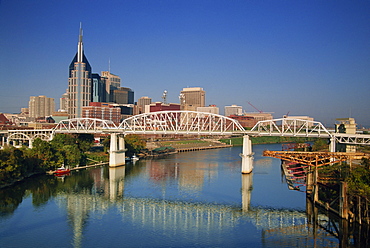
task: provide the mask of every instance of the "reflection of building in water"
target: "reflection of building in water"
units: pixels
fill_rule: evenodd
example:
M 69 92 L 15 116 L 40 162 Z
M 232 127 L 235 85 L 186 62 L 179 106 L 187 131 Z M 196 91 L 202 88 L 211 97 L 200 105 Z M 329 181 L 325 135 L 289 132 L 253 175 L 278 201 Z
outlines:
M 210 167 L 216 167 L 219 165 L 216 163 L 204 163 L 200 162 L 188 163 L 181 163 L 175 164 L 164 161 L 147 160 L 146 165 L 149 171 L 150 178 L 155 181 L 161 182 L 166 180 L 170 178 L 173 179 L 178 179 L 179 185 L 181 189 L 186 190 L 196 190 L 201 188 L 204 184 L 204 180 L 208 178 L 213 178 L 217 174 L 217 170 L 204 170 Z
M 181 164 L 180 169 L 179 181 L 179 185 L 182 190 L 197 190 L 201 189 L 204 183 L 205 175 L 205 170 L 201 168 L 203 167 L 203 163 L 194 163 L 190 164 Z
M 146 167 L 150 169 L 149 170 L 150 178 L 155 181 L 164 181 L 168 179 L 169 178 L 177 178 L 178 176 L 178 168 L 172 164 L 169 163 L 165 161 L 147 160 L 147 162 Z

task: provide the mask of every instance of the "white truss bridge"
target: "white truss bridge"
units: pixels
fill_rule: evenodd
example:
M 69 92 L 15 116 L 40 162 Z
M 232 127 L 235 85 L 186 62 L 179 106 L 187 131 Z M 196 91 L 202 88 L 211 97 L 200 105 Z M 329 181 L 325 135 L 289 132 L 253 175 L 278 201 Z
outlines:
M 26 130 L 6 130 L 2 131 L 3 137 L 6 137 L 8 143 L 11 141 L 26 141 L 31 142 L 37 138 L 45 140 L 51 140 L 56 133 L 89 133 L 93 134 L 98 133 L 115 134 L 171 134 L 194 135 L 211 135 L 242 136 L 246 135 L 253 136 L 282 136 L 305 137 L 316 137 L 329 138 L 336 142 L 350 144 L 370 145 L 370 135 L 336 133 L 330 132 L 320 122 L 298 119 L 283 118 L 263 121 L 259 121 L 251 130 L 245 130 L 238 121 L 221 115 L 201 112 L 189 111 L 160 111 L 136 115 L 126 119 L 118 125 L 110 121 L 106 120 L 86 118 L 77 118 L 64 120 L 58 123 L 56 127 L 52 129 Z

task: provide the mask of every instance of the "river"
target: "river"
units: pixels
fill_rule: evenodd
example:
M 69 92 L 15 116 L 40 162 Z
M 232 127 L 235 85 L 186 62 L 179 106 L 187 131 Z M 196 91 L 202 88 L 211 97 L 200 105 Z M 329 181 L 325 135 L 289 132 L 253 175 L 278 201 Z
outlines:
M 161 159 L 144 159 L 116 168 L 101 167 L 73 171 L 70 176 L 60 178 L 44 175 L 31 178 L 10 187 L 1 190 L 0 227 L 0 247 L 198 247 L 338 247 L 339 243 L 338 239 L 321 229 L 313 228 L 306 214 L 306 198 L 303 192 L 289 190 L 281 174 L 280 160 L 261 156 L 263 150 L 281 150 L 281 144 L 254 145 L 254 169 L 251 175 L 241 175 L 241 147 L 235 147 L 174 154 Z

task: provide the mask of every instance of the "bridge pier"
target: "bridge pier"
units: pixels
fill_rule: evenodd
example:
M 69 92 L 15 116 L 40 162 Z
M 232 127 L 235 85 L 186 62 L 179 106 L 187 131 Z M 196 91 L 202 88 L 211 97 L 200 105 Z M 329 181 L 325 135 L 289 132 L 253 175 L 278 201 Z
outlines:
M 333 135 L 330 139 L 330 146 L 329 149 L 330 147 L 330 152 L 336 152 L 336 140 L 334 136 Z
M 128 149 L 125 149 L 124 137 L 115 133 L 112 133 L 111 136 L 110 144 L 109 159 L 109 166 L 111 167 L 115 167 L 123 165 L 125 165 L 125 151 Z
M 252 146 L 251 141 L 248 135 L 244 135 L 243 138 L 243 145 L 242 152 L 240 155 L 242 158 L 242 171 L 240 171 L 244 174 L 248 174 L 252 172 L 253 168 L 253 157 Z

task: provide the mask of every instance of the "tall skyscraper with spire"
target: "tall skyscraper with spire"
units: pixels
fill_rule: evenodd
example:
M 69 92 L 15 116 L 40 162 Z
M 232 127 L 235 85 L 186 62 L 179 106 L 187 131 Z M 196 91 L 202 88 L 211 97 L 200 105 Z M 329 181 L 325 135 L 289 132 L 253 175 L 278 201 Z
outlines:
M 84 53 L 83 46 L 83 32 L 81 24 L 80 26 L 79 38 L 78 45 L 78 49 L 76 54 L 69 67 L 69 73 L 68 94 L 69 98 L 68 107 L 68 118 L 82 118 L 82 106 L 88 106 L 91 101 L 91 86 L 92 82 L 91 73 L 91 67 Z

